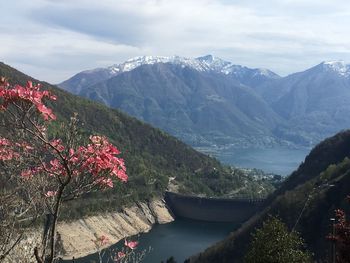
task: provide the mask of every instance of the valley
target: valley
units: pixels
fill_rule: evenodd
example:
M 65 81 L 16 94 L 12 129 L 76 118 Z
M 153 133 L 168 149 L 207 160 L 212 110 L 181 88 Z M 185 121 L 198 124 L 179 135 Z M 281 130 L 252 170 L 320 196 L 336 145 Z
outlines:
M 266 205 L 281 206 L 283 210 L 284 203 L 279 200 L 288 188 L 287 196 L 282 198 L 289 198 L 289 191 L 296 191 L 296 195 L 302 200 L 304 188 L 309 190 L 309 184 L 317 182 L 318 172 L 305 168 L 309 166 L 323 148 L 326 155 L 322 157 L 322 166 L 316 169 L 320 172 L 327 171 L 327 166 L 340 163 L 340 167 L 347 166 L 347 161 L 341 159 L 349 155 L 343 150 L 332 157 L 332 149 L 345 148 L 349 133 L 344 132 L 317 145 L 308 156 L 311 145 L 322 139 L 321 132 L 317 140 L 299 144 L 294 140 L 289 141 L 284 137 L 276 137 L 270 128 L 276 125 L 277 129 L 288 129 L 289 133 L 296 130 L 287 127 L 282 113 L 272 109 L 263 99 L 264 94 L 259 95 L 245 86 L 237 85 L 234 91 L 230 91 L 230 85 L 220 81 L 217 92 L 222 92 L 220 84 L 227 85 L 226 90 L 235 94 L 243 91 L 242 96 L 261 102 L 266 111 L 275 116 L 273 121 L 266 115 L 264 127 L 261 123 L 252 130 L 247 126 L 250 122 L 241 113 L 256 116 L 236 98 L 235 102 L 241 107 L 240 119 L 232 125 L 237 126 L 242 130 L 221 126 L 223 119 L 207 113 L 218 108 L 217 102 L 226 95 L 206 97 L 215 102 L 209 112 L 200 112 L 206 116 L 212 116 L 213 124 L 203 119 L 201 124 L 220 129 L 201 136 L 216 139 L 210 142 L 201 139 L 196 148 L 199 152 L 164 132 L 119 111 L 110 109 L 100 104 L 71 95 L 47 83 L 43 83 L 44 87 L 59 96 L 58 105 L 52 104 L 59 117 L 59 122 L 65 122 L 70 114 L 76 111 L 84 126 L 84 132 L 98 132 L 106 135 L 118 144 L 121 149 L 126 149 L 125 159 L 129 169 L 130 180 L 127 187 L 118 184 L 117 191 L 107 191 L 103 193 L 92 193 L 62 206 L 63 213 L 61 217 L 67 224 L 74 224 L 83 218 L 105 217 L 117 211 L 124 213 L 140 202 L 146 202 L 152 198 L 162 198 L 169 185 L 179 193 L 191 196 L 234 198 L 268 198 Z M 178 228 L 186 229 L 192 225 L 193 233 L 186 233 L 190 235 L 202 230 L 203 225 L 212 226 L 211 230 L 207 232 L 196 241 L 190 239 L 186 246 L 190 246 L 191 242 L 198 242 L 198 245 L 178 255 L 181 260 L 201 252 L 206 246 L 213 245 L 230 232 L 238 229 L 240 237 L 237 247 L 246 239 L 246 227 L 253 225 L 266 216 L 268 207 L 263 206 L 256 211 L 255 215 L 245 223 L 245 215 L 239 215 L 241 221 L 234 223 L 209 224 L 178 218 L 172 223 L 161 226 L 154 226 L 156 230 L 141 235 L 140 240 L 144 240 L 146 245 L 162 250 L 158 236 L 163 234 L 172 235 L 172 231 L 177 231 L 175 238 L 183 239 L 183 233 Z M 31 78 L 2 63 L 0 73 L 13 81 L 22 83 Z M 178 250 L 164 250 L 163 253 L 150 254 L 149 260 L 162 260 L 173 255 Z M 89 259 L 83 257 L 92 251 L 91 247 L 84 250 L 78 249 L 81 253 L 74 250 L 73 254 L 81 256 L 83 261 Z M 147 65 L 141 70 L 154 71 L 153 67 L 169 70 L 167 65 Z M 187 68 L 191 74 L 197 74 L 198 79 L 204 78 L 203 83 L 210 83 L 212 77 L 204 76 Z M 200 262 L 206 257 L 211 263 L 212 252 L 209 248 L 203 255 L 199 254 Z M 139 220 L 140 213 L 132 215 L 128 211 L 129 221 L 136 220 L 147 222 L 145 218 Z M 65 252 L 74 248 L 74 239 L 68 237 Z M 226 129 L 238 132 L 232 140 L 222 132 Z M 148 227 L 129 232 L 131 234 L 139 234 L 144 231 L 149 231 L 152 224 L 145 223 Z M 170 72 L 181 72 L 184 67 L 170 66 Z M 58 132 L 58 126 L 51 126 L 49 131 L 53 134 Z M 315 252 L 325 244 L 321 243 L 312 245 Z M 198 138 L 193 130 L 188 130 L 189 137 Z M 239 260 L 245 247 L 234 255 Z M 331 174 L 338 180 L 342 180 L 341 167 L 339 176 Z M 290 211 L 296 211 L 299 205 L 293 204 Z M 304 135 L 316 138 L 302 128 Z M 226 242 L 222 241 L 223 250 L 236 248 L 226 248 Z M 307 237 L 307 242 L 312 242 L 313 234 Z M 189 259 L 195 263 L 198 257 L 194 256 Z M 95 229 L 101 229 L 102 225 L 97 224 Z M 296 215 L 285 212 L 287 217 Z M 274 81 L 282 81 L 274 75 Z M 307 117 L 307 111 L 299 116 Z M 191 93 L 185 93 L 187 97 L 192 97 Z M 234 231 L 227 239 L 235 236 Z M 199 99 L 196 105 L 202 107 Z M 175 124 L 179 119 L 173 118 Z M 158 116 L 152 113 L 148 116 Z M 304 177 L 299 179 L 299 173 Z M 328 194 L 327 188 L 323 194 Z M 122 198 L 125 194 L 129 198 Z M 221 258 L 215 254 L 214 258 Z M 181 125 L 176 127 L 186 127 Z M 203 129 L 199 127 L 193 129 Z
M 0 263 L 350 263 L 350 28 L 350 5 L 348 1 L 309 1 L 271 0 L 267 1 L 191 0 L 84 0 L 64 1 L 42 0 L 1 2 L 0 34 Z
M 118 109 L 155 126 L 173 135 L 192 146 L 200 148 L 220 149 L 228 147 L 243 148 L 255 147 L 260 148 L 282 147 L 295 148 L 312 147 L 325 138 L 350 126 L 348 117 L 350 97 L 349 89 L 350 66 L 341 61 L 324 62 L 304 71 L 281 77 L 267 69 L 261 68 L 254 69 L 232 63 L 210 55 L 197 58 L 148 56 L 134 58 L 107 68 L 84 71 L 59 84 L 60 87 L 75 94 L 88 98 Z

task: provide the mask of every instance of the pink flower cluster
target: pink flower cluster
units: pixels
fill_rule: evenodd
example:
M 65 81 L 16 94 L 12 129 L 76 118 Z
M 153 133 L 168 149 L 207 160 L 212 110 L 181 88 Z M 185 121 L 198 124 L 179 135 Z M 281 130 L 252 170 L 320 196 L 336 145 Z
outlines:
M 114 177 L 124 182 L 126 182 L 128 178 L 123 158 L 118 158 L 117 155 L 120 154 L 119 150 L 106 139 L 108 138 L 101 136 L 90 136 L 90 141 L 91 143 L 86 146 L 79 147 L 77 153 L 70 149 L 71 156 L 69 161 L 81 163 L 81 169 L 89 172 L 96 177 L 100 174 L 106 172 L 110 177 L 102 177 L 98 177 L 96 181 L 98 183 L 109 187 L 113 187 L 113 181 L 110 179 Z
M 134 249 L 137 247 L 138 243 L 137 241 L 127 241 L 125 238 L 124 244 L 125 246 L 133 250 Z
M 18 159 L 20 156 L 20 151 L 22 154 L 34 149 L 32 146 L 25 142 L 19 143 L 14 143 L 9 140 L 5 138 L 0 137 L 0 160 L 5 161 L 9 161 L 13 159 Z
M 95 178 L 95 183 L 107 187 L 113 187 L 113 178 L 126 182 L 128 178 L 123 158 L 118 158 L 117 155 L 120 154 L 119 150 L 113 145 L 103 136 L 90 136 L 90 143 L 86 146 L 80 146 L 76 151 L 71 148 L 66 152 L 61 140 L 57 139 L 50 141 L 50 148 L 54 155 L 56 151 L 60 152 L 72 172 L 72 176 L 76 176 L 88 173 L 92 174 Z M 67 176 L 67 170 L 62 160 L 55 158 L 46 163 L 42 163 L 40 166 L 22 171 L 21 175 L 26 178 L 30 178 L 36 174 L 44 172 L 48 173 L 51 176 Z M 2 151 L 0 146 L 0 155 Z
M 23 87 L 19 85 L 16 85 L 12 87 L 5 81 L 2 78 L 2 82 L 0 85 L 0 98 L 2 98 L 2 102 L 0 105 L 0 110 L 4 110 L 12 103 L 20 101 L 31 102 L 42 115 L 45 120 L 49 120 L 50 119 L 55 120 L 56 118 L 51 109 L 45 106 L 42 101 L 44 97 L 51 100 L 56 100 L 57 98 L 48 91 L 40 91 L 41 85 L 33 85 L 31 81 L 28 81 L 26 87 Z
M 17 158 L 20 156 L 18 152 L 14 151 L 12 146 L 13 146 L 12 142 L 5 138 L 0 138 L 0 160 L 4 161 L 8 161 L 14 159 L 12 158 Z
M 65 147 L 61 139 L 54 139 L 47 143 L 46 149 L 51 151 L 53 159 L 36 167 L 31 167 L 21 172 L 22 177 L 28 179 L 40 173 L 46 173 L 50 176 L 67 176 L 69 169 L 72 176 L 77 176 L 89 173 L 95 177 L 95 183 L 107 187 L 113 187 L 113 177 L 125 182 L 128 178 L 123 158 L 116 157 L 120 154 L 118 149 L 114 146 L 103 136 L 90 136 L 90 143 L 86 146 L 81 146 L 75 149 Z M 56 118 L 50 109 L 43 104 L 43 98 L 56 100 L 56 96 L 47 91 L 41 91 L 40 84 L 34 85 L 29 80 L 25 87 L 18 85 L 10 86 L 6 80 L 1 77 L 0 84 L 0 110 L 6 110 L 10 104 L 14 104 L 18 107 L 22 107 L 20 102 L 26 102 L 34 106 L 38 110 L 45 120 L 54 119 Z M 6 161 L 21 157 L 22 151 L 17 149 L 20 147 L 26 151 L 33 149 L 29 144 L 22 144 L 14 143 L 4 138 L 0 138 L 0 160 Z M 42 129 L 39 126 L 41 135 L 47 129 Z M 21 108 L 24 112 L 26 110 Z
M 127 241 L 125 238 L 124 242 L 124 246 L 131 251 L 135 249 L 136 249 L 136 248 L 138 244 L 138 242 L 136 241 Z M 128 256 L 128 252 L 123 251 L 119 251 L 114 258 L 114 262 L 119 262 L 124 258 L 127 256 Z
M 116 254 L 115 255 L 113 259 L 114 262 L 121 262 L 124 258 L 126 259 L 129 254 L 137 247 L 138 243 L 137 241 L 128 241 L 125 238 L 124 243 L 125 248 L 120 251 L 116 252 L 114 251 L 112 252 Z M 108 244 L 110 241 L 110 239 L 105 235 L 101 235 L 95 240 L 90 240 L 93 241 L 99 250 L 100 250 L 101 247 L 108 245 Z

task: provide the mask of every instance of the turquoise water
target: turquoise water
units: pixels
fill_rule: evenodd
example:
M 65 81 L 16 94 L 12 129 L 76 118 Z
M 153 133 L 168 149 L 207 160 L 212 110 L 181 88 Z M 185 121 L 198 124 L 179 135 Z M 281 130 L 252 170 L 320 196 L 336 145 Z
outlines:
M 296 169 L 305 158 L 310 151 L 310 148 L 291 149 L 280 147 L 276 147 L 274 148 L 257 149 L 255 148 L 233 149 L 224 150 L 214 154 L 214 156 L 222 162 L 226 164 L 233 165 L 238 167 L 249 168 L 257 168 L 267 172 L 283 175 L 285 176 L 288 175 Z
M 137 251 L 147 250 L 148 251 L 142 263 L 159 263 L 163 260 L 164 261 L 171 256 L 174 256 L 178 263 L 182 263 L 187 258 L 201 251 L 224 238 L 237 227 L 231 223 L 216 223 L 199 221 L 184 219 L 178 219 L 174 222 L 162 225 L 155 225 L 150 232 L 143 234 L 138 237 L 130 238 L 139 240 L 139 246 Z M 96 256 L 92 255 L 75 261 L 77 263 L 83 263 L 98 262 Z M 119 243 L 116 247 L 123 245 Z M 151 251 L 149 252 L 149 247 L 151 247 Z M 68 263 L 72 261 L 64 261 Z

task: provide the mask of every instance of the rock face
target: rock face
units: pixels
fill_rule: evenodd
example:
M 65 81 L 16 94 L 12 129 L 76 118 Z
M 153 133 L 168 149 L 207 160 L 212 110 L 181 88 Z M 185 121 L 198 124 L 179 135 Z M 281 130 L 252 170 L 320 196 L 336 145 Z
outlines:
M 105 247 L 115 244 L 123 238 L 141 233 L 148 232 L 152 227 L 156 223 L 162 224 L 172 222 L 174 219 L 163 200 L 156 199 L 148 203 L 138 203 L 133 206 L 125 208 L 120 212 L 110 213 L 87 217 L 76 221 L 68 222 L 60 222 L 58 225 L 58 231 L 60 239 L 59 244 L 61 252 L 61 256 L 65 259 L 70 259 L 74 256 L 76 258 L 84 256 L 96 252 L 96 248 L 93 240 L 103 235 L 107 236 L 109 240 Z M 41 230 L 28 233 L 26 237 L 8 259 L 9 262 L 35 262 L 30 260 L 23 261 L 23 257 L 32 258 L 33 248 L 38 244 L 40 244 Z

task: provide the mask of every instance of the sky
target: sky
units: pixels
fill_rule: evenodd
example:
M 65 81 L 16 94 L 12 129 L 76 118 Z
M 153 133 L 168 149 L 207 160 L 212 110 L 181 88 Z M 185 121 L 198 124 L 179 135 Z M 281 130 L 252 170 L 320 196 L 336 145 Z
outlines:
M 211 54 L 233 63 L 254 68 L 267 68 L 283 76 L 306 69 L 323 61 L 334 60 L 350 61 L 350 0 L 170 0 L 0 0 L 0 60 L 33 77 L 53 83 L 58 83 L 83 70 L 104 67 L 119 63 L 136 56 L 148 55 L 196 57 Z

